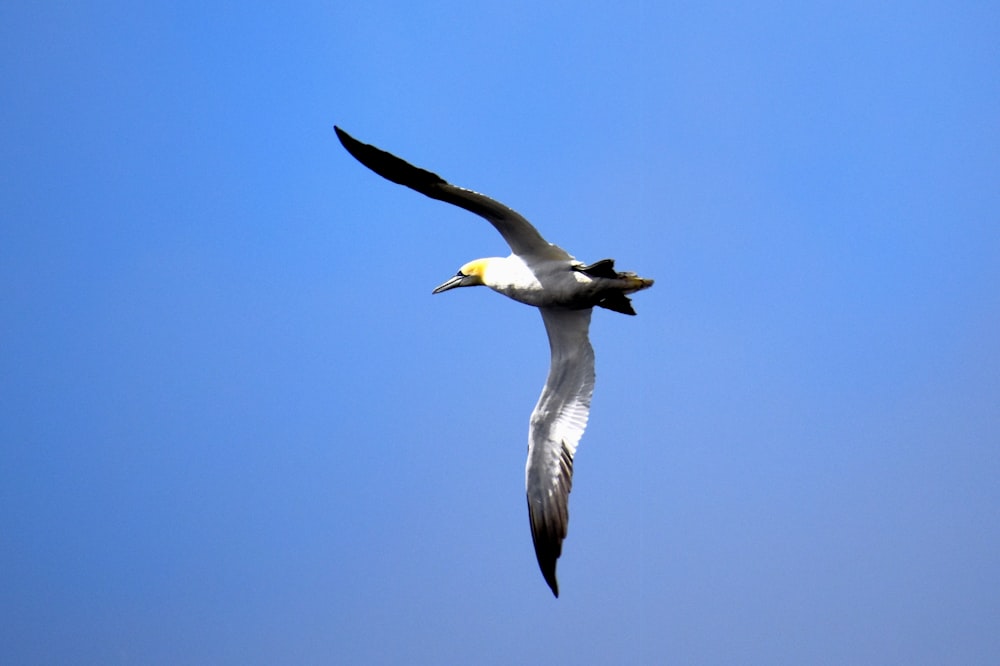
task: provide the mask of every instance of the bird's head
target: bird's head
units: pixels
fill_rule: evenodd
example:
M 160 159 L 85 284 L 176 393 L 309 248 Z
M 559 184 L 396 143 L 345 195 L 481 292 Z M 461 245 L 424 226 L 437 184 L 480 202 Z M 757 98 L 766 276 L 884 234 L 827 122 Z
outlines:
M 479 286 L 485 284 L 484 277 L 488 259 L 478 259 L 467 263 L 460 268 L 456 275 L 434 289 L 432 293 L 437 294 L 451 289 L 460 287 Z

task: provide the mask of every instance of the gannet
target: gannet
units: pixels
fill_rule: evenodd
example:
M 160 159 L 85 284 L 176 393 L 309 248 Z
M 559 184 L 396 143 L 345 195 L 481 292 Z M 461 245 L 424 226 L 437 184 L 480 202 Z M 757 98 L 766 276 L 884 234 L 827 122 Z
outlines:
M 498 231 L 513 251 L 509 256 L 477 259 L 464 264 L 455 275 L 433 290 L 434 295 L 457 287 L 486 286 L 514 300 L 539 308 L 550 342 L 551 364 L 546 383 L 530 418 L 527 462 L 525 474 L 529 519 L 536 556 L 542 575 L 556 597 L 559 593 L 555 569 L 568 528 L 568 497 L 572 484 L 573 459 L 588 420 L 595 380 L 594 355 L 588 333 L 594 305 L 628 315 L 636 314 L 627 295 L 652 286 L 653 281 L 630 272 L 616 272 L 612 258 L 585 265 L 558 246 L 547 242 L 530 222 L 515 211 L 485 195 L 450 184 L 436 174 L 414 166 L 389 153 L 358 141 L 335 125 L 335 131 L 345 149 L 362 164 L 384 178 L 437 200 L 453 204 L 487 219 Z

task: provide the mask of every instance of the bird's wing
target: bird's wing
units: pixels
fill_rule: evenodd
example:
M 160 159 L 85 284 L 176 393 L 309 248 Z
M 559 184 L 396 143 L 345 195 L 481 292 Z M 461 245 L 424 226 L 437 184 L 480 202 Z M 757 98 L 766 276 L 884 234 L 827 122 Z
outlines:
M 587 425 L 595 380 L 594 354 L 588 335 L 592 309 L 571 310 L 548 308 L 540 308 L 548 335 L 551 349 L 551 364 L 547 380 L 530 420 L 528 458 L 526 468 L 526 488 L 530 522 L 537 559 L 545 580 L 558 598 L 556 565 L 568 527 L 568 497 L 571 489 L 573 458 L 579 441 Z
M 346 150 L 360 162 L 379 175 L 391 181 L 408 187 L 429 197 L 458 206 L 483 217 L 497 229 L 515 254 L 522 256 L 536 256 L 570 260 L 570 255 L 560 248 L 547 242 L 532 224 L 515 211 L 485 195 L 450 184 L 435 173 L 416 167 L 385 151 L 355 139 L 335 125 L 335 132 Z

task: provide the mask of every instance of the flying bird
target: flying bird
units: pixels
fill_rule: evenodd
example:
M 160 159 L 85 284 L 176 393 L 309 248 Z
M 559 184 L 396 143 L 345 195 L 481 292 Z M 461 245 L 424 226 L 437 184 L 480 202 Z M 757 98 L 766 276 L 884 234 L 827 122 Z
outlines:
M 510 298 L 539 309 L 546 329 L 551 349 L 551 363 L 546 383 L 530 418 L 527 461 L 525 474 L 529 519 L 537 560 L 544 578 L 557 598 L 556 566 L 568 528 L 568 498 L 572 484 L 573 458 L 588 421 L 595 380 L 594 355 L 588 333 L 594 306 L 629 315 L 636 315 L 628 294 L 650 287 L 654 280 L 615 270 L 612 258 L 585 265 L 559 247 L 546 241 L 531 223 L 515 211 L 485 195 L 450 184 L 436 174 L 414 166 L 389 153 L 358 141 L 335 125 L 335 131 L 344 148 L 362 164 L 384 178 L 437 200 L 450 203 L 483 217 L 494 226 L 513 251 L 509 256 L 477 259 L 464 264 L 455 275 L 433 290 L 434 295 L 457 287 L 486 286 Z

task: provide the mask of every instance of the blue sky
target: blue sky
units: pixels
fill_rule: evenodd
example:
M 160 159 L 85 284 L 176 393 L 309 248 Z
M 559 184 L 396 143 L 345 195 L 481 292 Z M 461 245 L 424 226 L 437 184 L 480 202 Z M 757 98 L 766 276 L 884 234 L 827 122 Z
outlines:
M 15 664 L 402 663 L 993 664 L 1000 658 L 1000 12 L 992 3 L 428 3 L 7 3 L 0 10 L 0 589 L 0 662 Z M 506 253 L 500 236 L 476 217 L 383 181 L 345 154 L 331 129 L 335 122 L 359 138 L 510 204 L 582 261 L 609 257 L 658 283 L 634 298 L 639 317 L 596 312 L 592 329 L 598 378 L 590 425 L 577 454 L 569 536 L 559 566 L 561 597 L 553 600 L 534 561 L 523 493 L 527 420 L 547 371 L 548 349 L 538 314 L 483 289 L 429 295 L 468 259 Z

